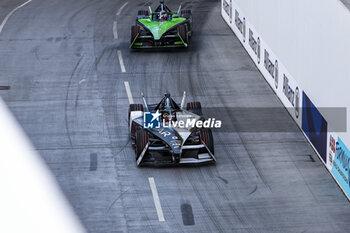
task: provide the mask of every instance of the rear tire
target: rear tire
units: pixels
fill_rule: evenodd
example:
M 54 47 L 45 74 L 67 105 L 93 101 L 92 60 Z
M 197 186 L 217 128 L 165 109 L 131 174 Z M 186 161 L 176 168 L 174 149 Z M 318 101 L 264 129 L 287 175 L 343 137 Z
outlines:
M 192 14 L 191 10 L 182 10 L 180 14 L 180 17 L 188 19 L 192 19 Z
M 148 10 L 139 10 L 137 16 L 138 14 L 138 19 L 141 19 L 146 18 L 150 15 L 149 14 Z
M 205 144 L 213 155 L 214 155 L 214 142 L 212 132 L 210 128 L 201 128 L 200 130 L 200 134 L 201 142 Z
M 191 112 L 200 116 L 204 115 L 202 113 L 201 103 L 199 102 L 190 102 L 188 103 L 187 104 L 187 110 Z
M 135 139 L 135 143 L 136 147 L 135 150 L 136 160 L 138 160 L 138 159 L 145 147 L 148 142 L 148 136 L 147 131 L 145 131 L 145 130 L 141 128 L 136 130 Z

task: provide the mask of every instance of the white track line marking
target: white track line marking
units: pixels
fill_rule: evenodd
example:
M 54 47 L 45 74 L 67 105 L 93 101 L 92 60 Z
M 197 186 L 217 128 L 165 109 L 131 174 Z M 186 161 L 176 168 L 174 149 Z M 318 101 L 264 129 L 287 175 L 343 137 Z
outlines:
M 18 6 L 14 9 L 7 15 L 3 21 L 0 26 L 0 33 L 1 33 L 4 27 L 8 20 L 14 12 L 21 8 L 32 1 L 33 0 L 28 0 L 28 1 L 24 3 L 19 6 Z
M 129 104 L 134 104 L 133 98 L 130 88 L 129 82 L 125 81 L 124 83 L 128 98 L 129 102 Z
M 121 51 L 119 50 L 116 52 L 118 53 L 118 57 L 121 69 L 121 70 L 124 74 L 126 71 L 123 60 Z
M 114 39 L 118 39 L 117 25 L 117 21 L 114 21 L 113 24 L 113 31 Z
M 118 17 L 120 15 L 123 9 L 127 6 L 128 2 L 127 2 L 123 4 L 120 8 L 116 14 Z
M 149 183 L 151 188 L 154 201 L 156 209 L 158 216 L 159 221 L 161 222 L 165 221 L 162 209 L 160 202 L 159 195 L 158 197 L 158 192 L 156 187 L 155 182 L 153 177 L 149 177 Z

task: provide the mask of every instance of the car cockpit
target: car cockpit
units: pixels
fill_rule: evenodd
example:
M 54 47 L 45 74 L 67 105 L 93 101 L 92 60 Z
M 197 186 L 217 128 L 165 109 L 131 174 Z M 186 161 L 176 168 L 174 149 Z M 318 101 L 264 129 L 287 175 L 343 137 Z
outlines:
M 177 104 L 171 97 L 169 93 L 166 93 L 160 103 L 156 106 L 155 111 L 159 110 L 159 111 L 162 115 L 163 119 L 168 120 L 172 120 L 172 121 L 176 120 L 176 112 L 182 109 L 177 105 Z
M 160 4 L 155 10 L 152 14 L 152 20 L 155 21 L 171 21 L 173 17 L 173 13 L 172 12 L 169 8 L 169 7 L 165 5 L 164 1 L 160 1 Z

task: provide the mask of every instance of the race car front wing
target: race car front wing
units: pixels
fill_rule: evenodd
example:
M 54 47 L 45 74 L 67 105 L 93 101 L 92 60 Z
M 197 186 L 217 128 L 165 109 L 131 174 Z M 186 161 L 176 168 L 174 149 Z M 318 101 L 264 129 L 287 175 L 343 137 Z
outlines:
M 169 161 L 169 158 L 162 160 L 157 159 L 152 156 L 155 152 L 159 152 L 159 154 L 164 154 L 164 152 L 168 152 L 169 148 L 165 146 L 150 146 L 150 143 L 148 142 L 137 160 L 137 166 L 141 166 L 144 164 L 175 164 L 198 164 L 216 162 L 216 158 L 205 144 L 193 145 L 184 145 L 182 148 L 182 154 L 180 155 L 180 159 L 177 163 L 174 156 L 171 156 Z M 192 154 L 197 153 L 197 156 L 186 156 L 186 154 L 191 151 L 193 152 L 188 154 Z M 145 156 L 147 153 L 151 154 L 150 159 L 145 160 Z M 199 149 L 206 149 L 206 153 L 198 153 Z

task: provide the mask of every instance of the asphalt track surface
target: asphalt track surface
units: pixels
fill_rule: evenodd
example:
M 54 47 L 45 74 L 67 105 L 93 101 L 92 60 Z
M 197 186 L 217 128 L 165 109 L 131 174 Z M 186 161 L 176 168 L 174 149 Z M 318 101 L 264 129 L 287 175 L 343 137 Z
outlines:
M 271 118 L 271 122 L 287 121 L 292 132 L 235 132 L 233 124 L 232 130 L 214 132 L 217 164 L 209 166 L 157 168 L 137 168 L 127 128 L 128 99 L 124 84 L 125 80 L 129 83 L 135 102 L 141 102 L 139 94 L 142 90 L 150 102 L 158 101 L 165 91 L 170 91 L 179 102 L 183 91 L 187 91 L 188 101 L 201 101 L 203 106 L 227 109 L 235 107 L 283 107 L 278 99 L 259 73 L 241 45 L 220 17 L 220 1 L 185 1 L 185 8 L 193 10 L 195 32 L 191 48 L 179 50 L 145 51 L 134 52 L 128 49 L 130 38 L 130 26 L 134 22 L 137 9 L 145 9 L 145 1 L 131 1 L 116 15 L 125 2 L 114 0 L 34 0 L 11 15 L 0 36 L 0 85 L 10 85 L 11 89 L 0 93 L 40 154 L 55 175 L 60 186 L 88 232 L 319 232 L 347 232 L 350 227 L 350 207 L 347 200 L 286 112 Z M 159 221 L 149 181 L 150 176 L 154 179 L 165 221 Z M 0 21 L 14 8 L 24 2 L 5 0 L 0 3 Z M 222 122 L 234 122 L 235 116 L 222 114 Z M 117 22 L 118 39 L 113 38 L 113 21 Z M 120 49 L 126 72 L 122 72 L 118 55 Z M 178 1 L 172 1 L 170 5 L 173 9 L 178 5 Z

